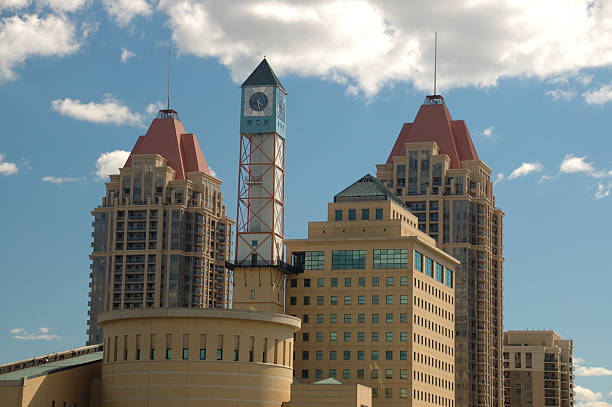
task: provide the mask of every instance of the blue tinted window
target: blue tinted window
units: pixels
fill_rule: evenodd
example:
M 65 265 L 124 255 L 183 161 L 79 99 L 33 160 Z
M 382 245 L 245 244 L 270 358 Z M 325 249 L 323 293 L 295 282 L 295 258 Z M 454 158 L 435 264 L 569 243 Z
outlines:
M 444 281 L 443 274 L 444 267 L 440 264 L 436 264 L 436 279 L 437 281 L 443 283 Z
M 416 270 L 422 272 L 423 270 L 423 255 L 420 253 L 415 251 L 415 258 L 414 262 L 415 262 L 414 266 Z
M 349 209 L 349 220 L 355 220 L 356 218 L 356 210 L 354 209 Z
M 425 272 L 427 276 L 433 278 L 433 262 L 430 258 L 426 257 L 425 260 Z
M 336 270 L 359 269 L 365 269 L 365 250 L 341 250 L 339 251 L 332 251 L 332 269 Z
M 342 219 L 342 210 L 336 210 L 335 213 L 335 220 L 337 221 L 341 221 Z
M 375 249 L 373 252 L 373 263 L 374 269 L 387 269 L 408 268 L 408 249 Z
M 362 209 L 362 220 L 369 220 L 369 209 Z
M 309 251 L 305 253 L 305 261 L 304 270 L 324 270 L 324 251 Z
M 377 208 L 376 211 L 375 215 L 377 220 L 379 220 L 383 219 L 383 209 L 381 208 Z
M 445 283 L 447 286 L 452 288 L 453 286 L 453 271 L 449 269 L 447 269 L 446 268 Z

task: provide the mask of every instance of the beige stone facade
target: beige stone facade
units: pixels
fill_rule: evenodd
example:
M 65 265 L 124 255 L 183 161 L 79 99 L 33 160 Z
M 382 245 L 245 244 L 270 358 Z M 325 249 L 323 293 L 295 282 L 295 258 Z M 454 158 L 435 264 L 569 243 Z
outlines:
M 504 365 L 504 373 L 505 407 L 538 407 L 551 406 L 570 407 L 574 405 L 573 359 L 572 361 L 573 343 L 572 339 L 563 339 L 555 331 L 509 331 L 504 333 L 504 347 L 503 351 Z
M 371 177 L 366 176 L 335 197 L 335 202 L 328 205 L 328 220 L 321 222 L 309 222 L 307 239 L 286 240 L 288 257 L 306 269 L 300 276 L 290 276 L 287 291 L 286 313 L 302 318 L 302 329 L 296 336 L 295 375 L 300 382 L 311 382 L 334 376 L 345 383 L 371 386 L 373 406 L 433 405 L 454 406 L 454 270 L 459 262 L 436 247 L 433 238 L 418 230 L 418 219 L 389 195 L 387 190 Z
M 122 168 L 119 175 L 111 175 L 102 204 L 93 211 L 94 223 L 89 322 L 89 344 L 102 343 L 102 333 L 96 319 L 100 313 L 115 310 L 139 308 L 193 307 L 200 308 L 226 308 L 230 303 L 229 273 L 224 264 L 231 258 L 233 220 L 226 216 L 220 180 L 204 172 L 187 172 L 184 179 L 175 180 L 176 172 L 161 155 L 155 154 L 131 155 L 131 166 Z
M 503 384 L 501 357 L 503 324 L 503 211 L 496 206 L 491 179 L 492 170 L 481 160 L 460 161 L 453 167 L 448 154 L 444 153 L 435 141 L 405 143 L 405 153 L 390 157 L 390 162 L 377 166 L 377 178 L 387 185 L 418 219 L 419 229 L 433 237 L 440 248 L 461 262 L 456 271 L 456 359 L 457 405 L 461 407 L 486 406 L 502 406 Z M 420 109 L 446 109 L 445 105 L 424 106 Z M 439 131 L 431 129 L 431 135 L 423 136 L 434 138 Z M 419 120 L 420 111 L 414 123 Z
M 344 384 L 340 381 L 332 379 L 328 379 L 311 384 L 295 383 L 291 384 L 291 402 L 282 405 L 285 407 L 319 407 L 323 406 L 330 407 L 372 407 L 371 388 L 358 384 Z

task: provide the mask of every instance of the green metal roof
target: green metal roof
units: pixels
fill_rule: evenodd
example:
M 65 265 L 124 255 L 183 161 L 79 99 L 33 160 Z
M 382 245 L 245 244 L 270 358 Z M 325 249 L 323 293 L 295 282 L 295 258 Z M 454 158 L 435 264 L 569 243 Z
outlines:
M 256 68 L 241 86 L 241 87 L 252 86 L 259 86 L 266 85 L 277 86 L 281 88 L 285 93 L 287 93 L 265 58 L 264 58 L 260 64 Z
M 314 384 L 344 384 L 344 383 L 334 378 L 330 378 L 332 377 L 319 381 L 312 383 Z
M 334 202 L 366 201 L 387 200 L 392 200 L 403 206 L 405 205 L 382 183 L 370 174 L 366 174 L 366 175 L 345 189 L 334 196 Z
M 24 377 L 31 378 L 42 376 L 66 369 L 103 360 L 103 351 L 96 352 L 47 363 L 36 366 L 20 369 L 2 374 L 0 374 L 0 381 L 7 380 L 18 380 Z

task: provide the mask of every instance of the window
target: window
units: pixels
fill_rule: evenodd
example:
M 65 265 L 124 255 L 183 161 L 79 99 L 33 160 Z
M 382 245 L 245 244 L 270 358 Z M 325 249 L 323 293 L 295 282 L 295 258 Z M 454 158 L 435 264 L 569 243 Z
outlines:
M 364 342 L 365 340 L 365 333 L 363 332 L 358 332 L 358 335 L 357 340 L 360 342 Z
M 406 332 L 400 332 L 400 341 L 407 341 L 408 335 L 408 333 Z
M 430 258 L 426 257 L 425 260 L 425 274 L 429 277 L 433 278 L 433 262 Z
M 378 398 L 378 389 L 376 388 L 372 388 L 372 398 L 374 399 Z M 378 377 L 377 375 L 376 377 Z
M 350 378 L 350 369 L 344 369 L 343 372 L 343 378 L 348 379 Z
M 386 323 L 393 323 L 393 313 L 387 313 L 385 319 Z
M 344 305 L 351 305 L 351 301 L 352 302 L 351 296 L 344 296 Z
M 317 278 L 317 287 L 324 287 L 324 278 Z
M 359 277 L 358 280 L 358 286 L 361 287 L 365 287 L 365 277 Z
M 377 314 L 372 314 L 371 319 L 372 317 L 372 323 L 379 323 L 379 314 L 375 313 Z
M 437 281 L 443 283 L 444 281 L 443 276 L 443 272 L 444 268 L 441 264 L 437 264 L 436 262 L 436 277 L 435 277 Z
M 374 269 L 390 269 L 407 268 L 408 264 L 408 249 L 375 249 L 373 252 L 374 265 Z
M 400 304 L 408 304 L 408 296 L 406 295 L 401 295 L 400 298 Z
M 338 285 L 338 279 L 336 278 L 331 278 L 331 287 L 337 287 Z
M 343 353 L 343 360 L 350 360 L 351 358 L 351 352 L 349 350 L 345 350 Z
M 400 360 L 407 360 L 407 351 L 400 351 Z
M 317 323 L 322 323 L 324 322 L 324 318 L 323 314 L 317 314 Z
M 352 280 L 349 276 L 349 278 L 345 278 L 344 281 L 344 286 L 347 287 L 351 287 L 352 285 Z
M 335 210 L 335 220 L 337 221 L 341 221 L 342 219 L 342 210 Z
M 308 323 L 310 322 L 309 318 L 309 314 L 303 314 L 303 318 L 302 319 L 303 323 Z
M 331 296 L 330 299 L 330 305 L 337 305 L 337 296 Z
M 393 360 L 393 351 L 386 351 L 385 354 L 385 359 L 388 360 Z
M 392 342 L 393 340 L 393 332 L 386 332 L 386 341 L 388 342 Z
M 364 305 L 365 303 L 365 297 L 364 295 L 360 295 L 359 297 L 358 295 L 358 304 L 360 305 Z
M 304 279 L 304 287 L 307 288 L 311 287 L 311 279 Z
M 407 313 L 400 313 L 400 323 L 407 323 Z
M 365 269 L 365 250 L 340 250 L 338 251 L 332 251 L 332 269 L 336 270 L 359 269 Z
M 302 351 L 302 360 L 309 360 L 309 351 Z
M 357 373 L 356 374 L 358 379 L 363 379 L 364 377 L 364 369 L 357 369 Z
M 329 360 L 335 360 L 337 359 L 337 355 L 336 351 L 330 351 L 329 354 Z
M 405 388 L 400 388 L 400 396 L 398 397 L 403 398 L 407 398 L 407 389 Z
M 400 278 L 400 286 L 407 286 L 408 284 L 408 277 L 404 276 L 403 276 L 401 277 Z
M 303 305 L 310 305 L 310 296 L 304 296 L 303 299 Z
M 373 295 L 372 298 L 372 304 L 374 305 L 378 305 L 379 303 L 379 296 L 377 295 Z
M 415 255 L 414 262 L 415 263 L 414 266 L 415 270 L 422 272 L 423 272 L 423 255 L 420 253 L 416 251 L 415 250 L 414 257 Z
M 347 342 L 351 341 L 351 332 L 344 332 L 344 341 Z
M 386 277 L 386 286 L 393 286 L 394 284 L 394 278 L 392 277 Z
M 372 350 L 371 353 L 371 360 L 378 360 L 379 356 L 379 354 L 377 350 Z
M 309 333 L 307 332 L 303 332 L 303 336 L 302 341 L 304 342 L 308 342 L 309 340 Z
M 329 377 L 334 378 L 336 377 L 336 369 L 330 369 L 329 372 Z
M 292 296 L 291 298 L 290 296 L 290 305 L 297 305 L 297 297 Z
M 358 314 L 358 323 L 365 323 L 365 314 Z
M 407 377 L 407 369 L 401 369 L 400 372 L 400 379 L 406 379 Z
M 372 369 L 371 372 L 371 378 L 375 378 L 374 379 L 378 378 L 378 369 Z M 376 389 L 372 389 L 373 393 L 373 398 L 374 396 L 374 390 Z
M 182 359 L 186 360 L 190 357 L 189 356 L 188 348 L 183 348 L 183 352 Z
M 317 297 L 316 301 L 317 305 L 324 305 L 324 297 L 322 296 L 317 296 Z
M 392 369 L 385 369 L 385 378 L 388 379 L 392 379 Z
M 325 251 L 309 251 L 305 253 L 305 261 L 304 270 L 324 270 L 324 265 Z
M 372 342 L 377 342 L 379 339 L 379 332 L 372 332 L 371 334 L 371 338 Z
M 316 369 L 315 372 L 315 378 L 320 379 L 322 379 L 323 373 L 322 374 L 322 369 Z
M 364 351 L 358 351 L 357 355 L 357 359 L 360 360 L 364 360 Z
M 337 333 L 335 332 L 330 332 L 330 341 L 335 342 L 337 339 Z
M 369 220 L 369 209 L 362 209 L 362 220 Z
M 452 288 L 453 286 L 453 271 L 449 269 L 445 269 L 445 285 Z
M 199 359 L 202 360 L 206 360 L 206 349 L 200 349 Z
M 344 314 L 344 323 L 351 323 L 352 315 L 353 314 Z
M 393 304 L 394 300 L 393 301 L 393 296 L 391 295 L 387 295 L 386 298 L 386 304 L 391 305 Z
M 323 332 L 316 332 L 315 337 L 316 341 L 318 342 L 322 342 L 323 340 Z
M 291 279 L 290 282 L 290 287 L 295 288 L 293 287 L 297 287 L 297 279 Z
M 166 359 L 171 359 L 172 357 L 172 352 L 171 348 L 167 348 L 166 351 Z
M 308 369 L 302 369 L 301 373 L 301 377 L 304 378 L 308 378 Z
M 323 356 L 323 352 L 321 351 L 316 351 L 315 354 L 316 360 L 322 360 Z
M 354 209 L 349 209 L 348 213 L 349 213 L 348 217 L 349 221 L 357 220 L 356 219 L 356 210 Z
M 221 349 L 217 349 L 217 360 L 222 360 L 223 354 L 223 350 Z
M 380 282 L 379 277 L 373 277 L 372 280 L 372 286 L 374 287 L 378 287 L 380 285 L 379 280 Z
M 330 314 L 330 323 L 337 323 L 337 314 Z
M 383 219 L 383 209 L 381 208 L 376 208 L 375 213 L 376 220 L 380 220 Z

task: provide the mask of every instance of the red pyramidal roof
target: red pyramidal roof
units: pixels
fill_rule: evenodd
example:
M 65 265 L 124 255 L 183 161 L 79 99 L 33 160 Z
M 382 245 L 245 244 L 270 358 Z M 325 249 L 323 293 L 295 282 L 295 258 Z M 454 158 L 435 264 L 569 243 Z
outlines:
M 178 118 L 178 114 L 173 110 L 161 110 L 157 118 L 154 119 L 145 136 L 140 136 L 132 150 L 130 156 L 126 162 L 124 167 L 130 167 L 132 155 L 145 154 L 158 154 L 164 157 L 168 161 L 168 165 L 176 171 L 175 179 L 180 180 L 184 179 L 187 172 L 203 172 L 210 175 L 210 171 L 195 134 L 186 134 L 182 123 Z
M 387 164 L 392 164 L 394 156 L 405 156 L 405 143 L 435 141 L 439 147 L 440 153 L 449 155 L 451 161 L 450 168 L 460 168 L 460 162 L 479 159 L 466 125 L 463 120 L 453 120 L 441 96 L 435 95 L 427 96 L 425 102 L 420 108 L 413 123 L 404 123 L 399 135 L 387 160 Z

